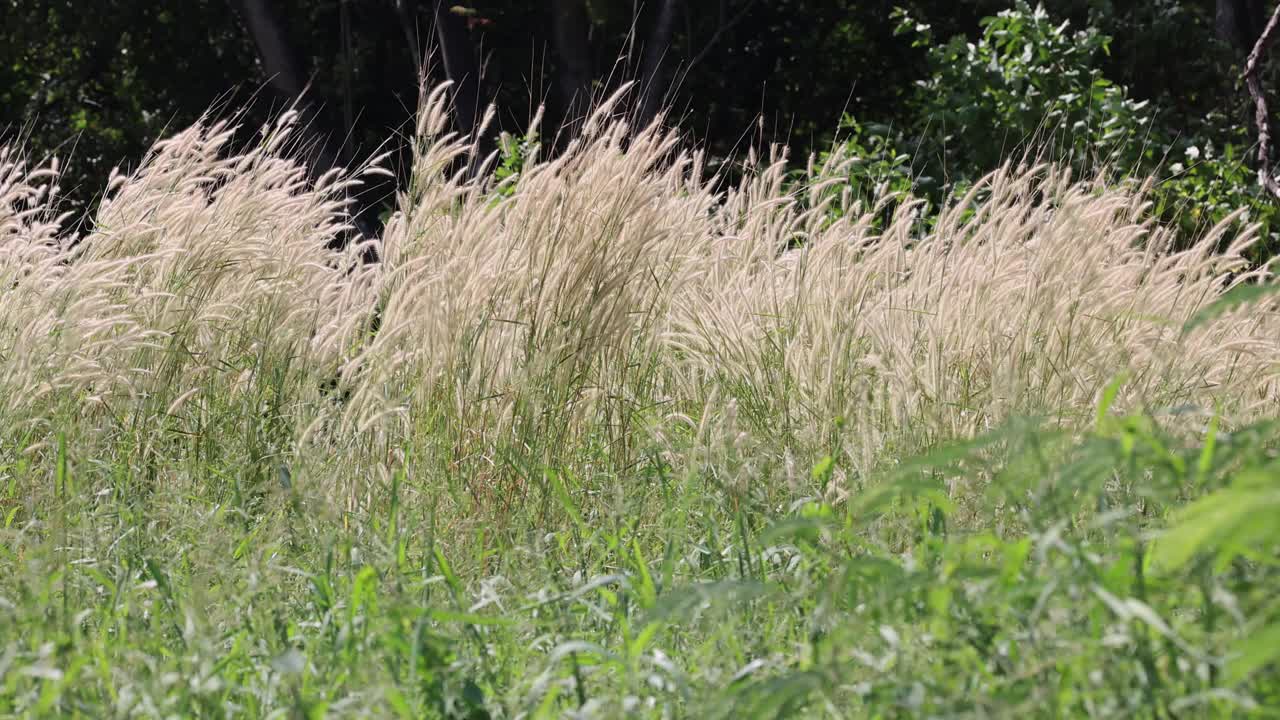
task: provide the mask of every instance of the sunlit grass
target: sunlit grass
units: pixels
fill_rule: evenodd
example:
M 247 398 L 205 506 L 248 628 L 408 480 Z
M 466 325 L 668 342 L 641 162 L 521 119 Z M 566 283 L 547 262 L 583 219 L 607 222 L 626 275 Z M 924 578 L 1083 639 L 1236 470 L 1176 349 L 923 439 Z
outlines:
M 883 231 L 840 193 L 841 157 L 792 185 L 782 158 L 756 163 L 737 186 L 704 176 L 701 157 L 659 127 L 632 133 L 603 104 L 581 140 L 555 159 L 530 159 L 502 185 L 455 170 L 473 147 L 446 132 L 442 89 L 423 99 L 412 177 L 383 236 L 339 250 L 344 198 L 360 177 L 336 174 L 312 183 L 290 155 L 289 118 L 265 130 L 258 146 L 233 150 L 228 126 L 197 126 L 159 145 L 135 174 L 117 179 L 85 236 L 70 237 L 56 214 L 55 172 L 29 171 L 13 149 L 0 157 L 0 714 L 58 717 L 677 717 L 1162 716 L 1250 714 L 1277 702 L 1274 495 L 1277 323 L 1273 294 L 1222 302 L 1270 277 L 1242 260 L 1254 233 L 1229 221 L 1183 252 L 1147 219 L 1143 188 L 1074 180 L 1051 166 L 1010 167 L 992 175 L 921 235 L 910 198 L 882 198 L 893 219 Z

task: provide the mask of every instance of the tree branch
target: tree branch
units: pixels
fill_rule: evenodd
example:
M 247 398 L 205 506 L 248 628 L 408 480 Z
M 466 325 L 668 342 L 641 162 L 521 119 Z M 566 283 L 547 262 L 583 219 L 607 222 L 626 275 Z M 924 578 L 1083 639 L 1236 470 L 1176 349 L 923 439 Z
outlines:
M 1254 46 L 1247 60 L 1244 75 L 1248 91 L 1255 104 L 1255 119 L 1258 129 L 1258 159 L 1259 165 L 1258 174 L 1259 180 L 1263 187 L 1276 198 L 1280 200 L 1280 186 L 1272 175 L 1270 165 L 1270 131 L 1269 110 L 1259 74 L 1263 57 L 1269 45 L 1273 42 L 1275 33 L 1280 22 L 1280 5 L 1278 5 Z

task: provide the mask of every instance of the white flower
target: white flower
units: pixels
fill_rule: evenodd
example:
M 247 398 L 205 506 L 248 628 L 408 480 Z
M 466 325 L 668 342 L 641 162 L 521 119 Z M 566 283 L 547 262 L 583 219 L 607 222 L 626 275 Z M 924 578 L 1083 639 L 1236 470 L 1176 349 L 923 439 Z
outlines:
M 1200 149 L 1196 146 L 1191 146 L 1186 149 L 1185 154 L 1191 161 L 1195 161 L 1199 159 L 1201 153 Z
M 1183 173 L 1185 169 L 1182 163 L 1174 163 L 1170 168 L 1173 175 L 1179 175 Z

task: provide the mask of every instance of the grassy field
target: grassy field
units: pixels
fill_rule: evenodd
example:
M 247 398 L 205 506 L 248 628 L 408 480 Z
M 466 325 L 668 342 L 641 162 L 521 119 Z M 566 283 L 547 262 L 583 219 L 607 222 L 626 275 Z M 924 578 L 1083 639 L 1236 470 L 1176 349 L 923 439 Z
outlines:
M 1273 716 L 1280 705 L 1280 467 L 1277 463 L 1280 320 L 1265 270 L 1250 270 L 1242 258 L 1254 235 L 1237 217 L 1185 248 L 1148 221 L 1142 185 L 1073 179 L 1049 165 L 1000 170 L 927 225 L 907 198 L 859 208 L 840 189 L 848 157 L 792 174 L 780 157 L 756 158 L 740 184 L 722 184 L 679 139 L 655 130 L 633 136 L 602 107 L 580 141 L 554 160 L 531 161 L 500 183 L 464 170 L 470 147 L 446 130 L 440 89 L 423 100 L 412 177 L 382 238 L 341 248 L 344 199 L 370 167 L 312 182 L 291 156 L 289 118 L 239 149 L 227 125 L 198 126 L 159 144 L 137 172 L 115 180 L 87 232 L 73 237 L 56 214 L 54 169 L 28 169 L 15 148 L 0 158 L 0 715 L 28 717 L 1179 717 Z

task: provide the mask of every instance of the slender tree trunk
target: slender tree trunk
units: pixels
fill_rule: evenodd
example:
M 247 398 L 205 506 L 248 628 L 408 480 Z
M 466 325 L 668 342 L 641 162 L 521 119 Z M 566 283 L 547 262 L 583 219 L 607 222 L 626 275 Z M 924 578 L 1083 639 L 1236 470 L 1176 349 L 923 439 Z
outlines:
M 1249 93 L 1255 104 L 1255 122 L 1258 132 L 1258 176 L 1260 184 L 1275 198 L 1280 199 L 1280 185 L 1272 175 L 1270 160 L 1270 115 L 1260 75 L 1264 58 L 1280 27 L 1280 6 L 1277 6 L 1266 26 L 1260 33 L 1255 45 L 1247 58 L 1244 76 Z
M 246 23 L 271 86 L 281 94 L 293 98 L 301 97 L 305 88 L 305 77 L 295 53 L 284 31 L 283 25 L 270 0 L 235 0 Z
M 417 20 L 417 0 L 395 0 L 395 6 L 406 40 L 408 49 L 411 54 L 418 81 L 422 83 L 425 79 L 423 64 L 423 53 L 418 33 Z
M 479 114 L 479 65 L 464 18 L 449 11 L 445 0 L 434 0 L 434 14 L 435 32 L 447 78 L 454 83 L 453 92 L 456 126 L 460 133 L 469 135 L 476 132 Z
M 328 128 L 322 126 L 322 118 L 314 112 L 307 98 L 307 84 L 301 61 L 285 33 L 283 23 L 275 11 L 272 0 L 232 0 L 232 4 L 240 13 L 254 42 L 269 85 L 287 102 L 294 105 L 301 115 L 301 138 L 312 155 L 308 161 L 309 174 L 315 179 L 339 164 L 338 154 L 330 147 Z
M 593 75 L 589 35 L 590 24 L 585 0 L 553 0 L 553 41 L 559 65 L 556 80 L 561 117 L 553 131 L 558 130 L 568 137 L 575 136 L 591 103 L 591 83 Z
M 230 0 L 232 4 L 244 20 L 256 47 L 270 86 L 299 112 L 299 139 L 303 144 L 309 178 L 314 180 L 331 170 L 342 165 L 341 158 L 334 145 L 334 138 L 339 136 L 314 107 L 308 97 L 308 86 L 302 63 L 284 31 L 285 26 L 275 9 L 273 0 Z M 376 235 L 379 231 L 378 223 L 371 216 L 372 208 L 368 201 L 354 195 L 348 208 L 350 218 L 359 234 L 368 237 Z M 333 246 L 337 248 L 345 245 L 352 238 L 343 236 L 335 239 Z
M 1215 31 L 1218 38 L 1228 43 L 1241 54 L 1250 52 L 1261 33 L 1266 17 L 1266 8 L 1263 0 L 1216 0 Z
M 645 45 L 640 77 L 640 97 L 636 119 L 638 129 L 647 126 L 656 116 L 666 93 L 664 67 L 666 56 L 671 52 L 671 41 L 677 10 L 682 4 L 682 0 L 659 0 L 657 12 L 653 26 Z

